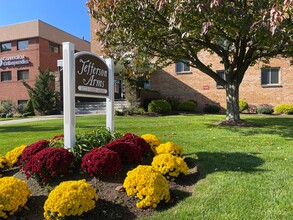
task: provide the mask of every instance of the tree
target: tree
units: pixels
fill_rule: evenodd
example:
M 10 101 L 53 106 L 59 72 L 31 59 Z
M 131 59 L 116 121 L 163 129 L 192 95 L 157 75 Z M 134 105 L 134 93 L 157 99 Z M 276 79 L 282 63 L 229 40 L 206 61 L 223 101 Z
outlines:
M 33 89 L 27 82 L 23 81 L 23 85 L 27 88 L 29 94 L 30 100 L 32 103 L 36 115 L 46 115 L 53 114 L 55 111 L 56 102 L 55 91 L 50 87 L 50 83 L 53 79 L 53 75 L 50 75 L 50 71 L 51 70 L 47 69 L 43 72 L 40 67 L 39 70 L 39 75 L 36 79 L 35 84 Z
M 287 57 L 293 57 L 293 23 L 292 18 L 293 0 L 246 0 L 150 0 L 89 0 L 87 4 L 91 15 L 99 22 L 99 28 L 96 33 L 101 43 L 103 52 L 119 61 L 124 58 L 126 51 L 141 57 L 155 58 L 154 64 L 159 67 L 180 61 L 189 61 L 189 65 L 208 75 L 225 88 L 227 105 L 226 120 L 235 121 L 240 120 L 239 109 L 239 87 L 248 68 L 259 61 L 268 62 L 270 58 L 280 55 Z M 212 63 L 206 63 L 202 61 L 199 54 L 202 50 L 218 56 L 225 70 L 226 79 L 221 78 L 212 67 Z

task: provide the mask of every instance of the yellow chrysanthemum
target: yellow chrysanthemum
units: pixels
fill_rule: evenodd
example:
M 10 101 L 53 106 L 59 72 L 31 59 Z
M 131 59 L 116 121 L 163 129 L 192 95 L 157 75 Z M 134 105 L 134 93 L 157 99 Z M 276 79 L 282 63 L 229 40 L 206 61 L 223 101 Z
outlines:
M 156 149 L 156 153 L 158 154 L 169 153 L 175 156 L 181 157 L 183 152 L 183 148 L 176 144 L 177 143 L 170 142 L 166 142 L 168 143 L 160 144 Z
M 95 189 L 90 185 L 84 179 L 77 181 L 69 181 L 63 182 L 50 192 L 49 196 L 44 205 L 44 215 L 45 219 L 50 220 L 57 220 L 62 218 L 66 216 L 79 216 L 95 207 L 95 203 L 98 199 Z
M 8 218 L 8 212 L 10 214 L 9 215 L 13 215 L 19 208 L 25 206 L 26 203 L 31 193 L 25 181 L 18 179 L 14 177 L 2 177 L 4 178 L 0 178 L 0 218 Z
M 7 161 L 6 157 L 5 157 L 1 155 L 0 156 L 0 171 L 6 168 L 7 166 Z
M 169 153 L 163 153 L 165 154 L 160 154 L 154 157 L 151 166 L 157 171 L 161 173 L 168 179 L 172 181 L 174 181 L 176 177 L 178 177 L 181 173 L 185 175 L 189 174 L 188 173 L 188 167 L 183 158 L 175 156 Z
M 26 146 L 27 145 L 22 145 L 18 147 L 17 147 L 10 151 L 6 153 L 5 157 L 6 157 L 8 164 L 9 167 L 13 167 L 13 165 L 15 165 L 18 161 L 18 160 Z
M 142 138 L 148 143 L 150 147 L 154 154 L 155 153 L 156 155 L 156 147 L 157 147 L 162 143 L 155 135 L 151 134 L 145 134 L 140 137 Z
M 167 203 L 170 199 L 169 184 L 162 174 L 156 171 L 150 166 L 141 165 L 136 168 L 128 172 L 125 180 L 123 185 L 126 190 L 128 196 L 136 196 L 140 201 L 136 203 L 137 208 L 151 207 L 156 208 L 158 203 L 163 200 Z

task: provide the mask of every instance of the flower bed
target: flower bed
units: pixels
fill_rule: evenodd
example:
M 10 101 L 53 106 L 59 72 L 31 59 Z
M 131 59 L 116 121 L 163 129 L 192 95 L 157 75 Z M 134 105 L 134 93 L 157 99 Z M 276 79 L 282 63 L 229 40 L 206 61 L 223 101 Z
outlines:
M 62 147 L 59 141 L 57 149 L 53 141 L 42 140 L 27 146 L 22 145 L 9 152 L 4 156 L 0 156 L 0 169 L 4 170 L 20 163 L 21 172 L 25 174 L 27 179 L 34 178 L 40 186 L 45 183 L 49 186 L 50 193 L 44 207 L 44 215 L 46 219 L 56 219 L 66 216 L 86 216 L 89 210 L 92 210 L 95 206 L 92 202 L 97 200 L 97 196 L 101 193 L 98 186 L 105 188 L 106 182 L 96 182 L 96 178 L 91 184 L 97 189 L 97 193 L 89 189 L 85 186 L 86 180 L 79 182 L 79 178 L 74 183 L 64 179 L 64 175 L 71 169 L 74 174 L 71 177 L 83 176 L 82 179 L 88 179 L 82 171 L 83 169 L 89 176 L 107 180 L 107 178 L 116 175 L 117 179 L 117 184 L 122 183 L 127 193 L 120 191 L 120 193 L 133 197 L 134 200 L 125 199 L 123 202 L 135 201 L 138 208 L 146 208 L 150 207 L 154 208 L 163 201 L 168 203 L 171 197 L 170 189 L 167 178 L 174 177 L 178 177 L 181 173 L 186 174 L 187 166 L 184 166 L 184 162 L 182 158 L 174 159 L 176 156 L 169 155 L 168 157 L 160 154 L 155 157 L 153 161 L 153 167 L 149 165 L 145 166 L 140 165 L 146 155 L 151 152 L 152 141 L 147 141 L 143 138 L 127 132 L 122 138 L 119 138 L 99 148 L 94 148 L 88 153 L 83 156 L 81 161 L 77 160 L 72 153 Z M 174 143 L 169 142 L 165 144 L 160 144 L 162 153 L 167 150 L 170 153 L 182 156 L 183 149 Z M 121 173 L 117 176 L 123 164 L 127 165 L 130 162 L 135 162 L 138 166 L 132 170 L 128 170 L 127 176 L 125 179 L 125 173 Z M 80 199 L 85 206 L 69 204 L 73 199 L 78 204 Z M 115 192 L 115 188 L 109 188 L 102 198 L 108 194 L 112 194 L 111 189 Z M 51 140 L 58 140 L 62 139 L 63 135 L 58 135 Z M 85 190 L 89 190 L 91 196 L 81 193 Z M 90 198 L 91 202 L 88 203 L 82 199 Z M 84 219 L 92 219 L 96 217 L 91 216 Z M 51 183 L 54 177 L 60 177 Z M 116 195 L 119 203 L 120 194 Z M 58 192 L 53 196 L 54 189 Z M 162 170 L 168 170 L 168 172 L 162 172 Z M 163 163 L 158 163 L 161 159 Z M 62 200 L 67 206 L 62 204 Z M 59 206 L 54 206 L 55 202 Z M 58 207 L 63 207 L 59 211 Z M 19 207 L 24 206 L 21 203 Z M 66 210 L 68 206 L 72 207 Z M 158 167 L 162 167 L 161 171 Z M 61 182 L 54 184 L 60 180 Z M 66 199 L 62 199 L 64 195 Z

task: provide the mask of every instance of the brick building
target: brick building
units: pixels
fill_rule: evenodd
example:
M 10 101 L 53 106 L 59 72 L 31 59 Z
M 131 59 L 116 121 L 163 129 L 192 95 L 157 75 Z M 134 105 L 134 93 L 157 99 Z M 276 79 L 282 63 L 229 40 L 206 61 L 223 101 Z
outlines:
M 39 74 L 38 68 L 40 67 L 43 71 L 48 67 L 53 74 L 57 69 L 57 60 L 62 59 L 62 42 L 71 42 L 75 44 L 75 49 L 78 51 L 90 51 L 90 43 L 82 39 L 76 37 L 59 29 L 39 20 L 32 21 L 0 27 L 0 101 L 10 101 L 14 104 L 24 104 L 29 98 L 28 92 L 21 81 L 24 80 L 33 87 L 36 78 Z M 57 83 L 61 78 L 56 77 Z
M 148 88 L 159 92 L 162 97 L 174 97 L 179 98 L 182 100 L 195 100 L 198 104 L 198 111 L 201 111 L 205 104 L 218 104 L 225 109 L 226 103 L 226 94 L 225 89 L 222 88 L 211 78 L 197 69 L 192 68 L 180 62 L 179 63 L 172 65 L 160 70 L 158 70 L 151 75 Z M 244 99 L 251 105 L 269 104 L 274 105 L 288 103 L 293 104 L 293 66 L 289 64 L 291 60 L 280 57 L 278 57 L 270 60 L 270 63 L 265 65 L 260 62 L 248 69 L 240 86 L 239 97 Z M 216 55 L 211 55 L 203 51 L 200 56 L 207 63 L 213 63 L 212 68 L 224 77 L 223 67 Z M 100 55 L 100 46 L 93 31 L 98 28 L 96 21 L 91 18 L 91 51 Z

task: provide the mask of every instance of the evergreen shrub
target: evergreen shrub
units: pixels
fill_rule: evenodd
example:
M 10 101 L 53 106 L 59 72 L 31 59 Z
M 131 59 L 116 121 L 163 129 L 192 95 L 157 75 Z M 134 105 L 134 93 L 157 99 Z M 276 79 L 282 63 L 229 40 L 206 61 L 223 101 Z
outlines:
M 249 106 L 248 105 L 248 104 L 244 99 L 240 98 L 239 101 L 239 111 L 242 112 L 245 110 L 247 110 Z
M 291 104 L 281 104 L 276 106 L 275 105 L 274 112 L 276 114 L 293 114 L 293 105 Z
M 208 104 L 203 107 L 203 112 L 209 114 L 216 114 L 220 112 L 220 107 L 218 105 Z
M 165 100 L 154 100 L 150 102 L 148 106 L 148 111 L 151 112 L 166 114 L 168 114 L 171 110 L 171 105 Z
M 183 101 L 183 102 L 179 104 L 178 109 L 179 111 L 190 112 L 194 112 L 196 110 L 197 106 L 197 102 L 190 100 L 186 101 Z
M 257 113 L 260 114 L 272 114 L 274 111 L 273 106 L 268 104 L 262 104 L 258 106 L 257 107 Z

